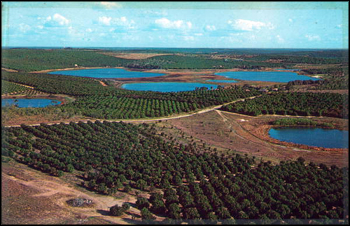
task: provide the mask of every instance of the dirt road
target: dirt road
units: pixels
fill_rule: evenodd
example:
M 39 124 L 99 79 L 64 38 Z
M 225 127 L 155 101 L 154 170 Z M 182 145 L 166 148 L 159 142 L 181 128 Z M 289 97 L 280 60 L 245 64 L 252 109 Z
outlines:
M 3 170 L 2 175 L 2 182 L 7 186 L 6 189 L 12 189 L 15 184 L 17 190 L 23 189 L 22 199 L 30 200 L 31 199 L 46 200 L 41 202 L 41 203 L 46 205 L 38 207 L 28 203 L 26 208 L 22 211 L 32 211 L 36 208 L 38 212 L 51 212 L 52 207 L 56 209 L 54 214 L 58 214 L 57 219 L 63 220 L 66 218 L 71 220 L 76 218 L 81 219 L 87 219 L 92 217 L 105 220 L 114 224 L 129 224 L 125 219 L 132 220 L 132 215 L 140 215 L 140 211 L 132 206 L 127 213 L 120 217 L 109 216 L 109 208 L 117 204 L 121 206 L 124 202 L 135 203 L 136 199 L 134 196 L 126 195 L 121 199 L 117 199 L 111 196 L 100 195 L 90 192 L 83 192 L 59 178 L 52 177 L 33 170 L 27 170 L 23 169 L 19 170 L 15 168 L 12 168 Z M 74 198 L 83 198 L 91 200 L 95 205 L 92 207 L 73 207 L 68 205 L 66 201 Z M 48 215 L 42 214 L 46 216 L 41 219 L 32 219 L 32 223 L 49 223 L 55 215 Z M 4 202 L 11 200 L 11 195 L 2 198 Z M 15 209 L 20 209 L 23 207 L 20 206 Z M 10 208 L 8 205 L 3 208 Z M 16 203 L 12 203 L 12 205 L 16 205 Z M 25 191 L 35 191 L 26 193 L 28 192 Z M 31 223 L 30 221 L 26 223 Z

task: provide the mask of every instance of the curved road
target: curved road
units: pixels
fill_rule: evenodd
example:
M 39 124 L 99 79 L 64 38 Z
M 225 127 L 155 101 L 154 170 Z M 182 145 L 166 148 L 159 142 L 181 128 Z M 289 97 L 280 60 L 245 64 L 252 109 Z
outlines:
M 179 115 L 170 117 L 157 118 L 153 119 L 116 119 L 112 120 L 102 119 L 93 119 L 74 121 L 63 121 L 63 123 L 68 124 L 71 122 L 79 123 L 80 121 L 86 123 L 89 121 L 93 122 L 98 121 L 118 122 L 140 122 L 155 121 L 159 121 L 175 119 L 187 117 L 189 117 L 193 115 L 200 114 L 219 109 L 220 108 L 224 105 L 246 100 L 247 99 L 253 99 L 262 95 L 257 95 L 259 96 L 254 96 L 246 98 L 244 98 L 233 101 L 223 104 L 200 110 L 200 111 L 187 114 L 183 115 Z M 40 123 L 34 124 L 29 124 L 23 123 L 29 126 L 40 126 Z M 11 125 L 9 126 L 3 126 L 7 128 L 10 127 L 20 127 L 20 125 Z M 48 125 L 52 125 L 60 123 L 61 122 L 57 122 L 53 123 L 45 123 Z

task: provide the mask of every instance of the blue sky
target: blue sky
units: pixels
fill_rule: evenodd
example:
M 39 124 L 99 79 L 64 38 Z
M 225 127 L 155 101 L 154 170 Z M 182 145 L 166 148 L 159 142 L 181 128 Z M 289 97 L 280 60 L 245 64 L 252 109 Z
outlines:
M 58 47 L 167 47 L 216 48 L 348 48 L 348 2 L 335 2 L 330 2 L 2 2 L 2 46 L 22 46 L 33 47 L 37 46 Z

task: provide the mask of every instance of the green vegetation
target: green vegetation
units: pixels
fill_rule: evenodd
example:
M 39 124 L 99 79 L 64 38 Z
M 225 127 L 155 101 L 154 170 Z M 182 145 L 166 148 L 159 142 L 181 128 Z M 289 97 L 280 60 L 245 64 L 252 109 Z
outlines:
M 131 60 L 128 60 L 100 54 L 96 51 L 92 50 L 74 49 L 29 49 L 22 48 L 18 49 L 2 49 L 2 67 L 28 72 L 31 71 L 43 70 L 52 69 L 73 68 L 76 64 L 81 67 L 107 67 L 105 66 L 116 67 L 121 66 L 129 62 Z
M 189 112 L 200 109 L 229 102 L 241 98 L 253 96 L 260 93 L 257 91 L 245 92 L 242 88 L 238 87 L 233 87 L 235 88 L 216 90 L 200 90 L 187 92 L 169 93 L 147 92 L 141 92 L 125 91 L 108 96 L 100 95 L 91 95 L 78 98 L 76 101 L 61 107 L 65 109 L 71 109 L 86 116 L 103 119 L 111 119 L 115 118 L 122 119 L 126 119 L 152 117 L 161 117 L 185 112 Z
M 162 56 L 157 56 L 150 58 L 142 60 L 138 60 L 126 65 L 126 67 L 132 68 L 143 69 L 159 69 L 157 68 L 166 69 L 228 69 L 232 68 L 251 69 L 261 69 L 261 67 L 282 67 L 283 65 L 279 63 L 273 63 L 257 61 L 242 61 L 227 59 L 213 59 L 209 57 L 200 55 L 194 55 L 196 56 L 188 55 L 166 55 Z
M 300 81 L 301 80 L 291 81 L 287 84 L 288 89 L 296 85 L 312 85 L 307 89 L 320 90 L 330 90 L 349 89 L 349 78 L 348 67 L 335 67 L 337 68 L 331 67 L 333 68 L 319 69 L 302 70 L 306 73 L 311 75 L 315 74 L 322 74 L 322 80 L 315 80 L 317 81 L 310 80 Z
M 304 116 L 323 116 L 344 118 L 348 118 L 348 95 L 344 94 L 328 93 L 313 93 L 307 92 L 303 93 L 293 92 L 291 93 L 282 93 L 266 94 L 256 98 L 223 106 L 221 109 L 225 111 L 234 112 L 256 116 L 263 114 L 295 115 Z
M 335 127 L 331 124 L 329 123 L 319 123 L 313 120 L 304 118 L 284 118 L 276 120 L 271 124 L 275 125 L 284 126 L 316 126 L 323 127 L 331 128 Z
M 127 211 L 130 207 L 130 205 L 126 203 L 122 203 L 124 204 L 122 206 L 118 206 L 118 204 L 115 205 L 110 208 L 110 215 L 115 216 L 120 216 L 124 214 L 126 210 Z
M 101 122 L 95 123 L 82 123 L 58 124 L 50 126 L 43 124 L 34 127 L 23 125 L 17 128 L 2 128 L 2 154 L 44 172 L 57 176 L 59 170 L 67 172 L 77 171 L 85 180 L 82 186 L 100 193 L 112 195 L 117 191 L 124 192 L 124 186 L 151 192 L 150 199 L 139 197 L 136 204 L 142 212 L 142 218 L 146 221 L 153 219 L 153 214 L 159 214 L 171 219 L 190 222 L 194 221 L 209 220 L 215 223 L 228 221 L 234 219 L 238 223 L 242 220 L 249 223 L 249 219 L 271 220 L 279 223 L 281 219 L 344 219 L 348 214 L 348 193 L 348 168 L 329 167 L 323 164 L 318 166 L 313 163 L 306 164 L 304 159 L 300 158 L 296 161 L 282 162 L 278 165 L 273 165 L 269 162 L 258 162 L 253 158 L 237 154 L 231 155 L 217 155 L 217 151 L 194 144 L 186 145 L 166 141 L 157 131 L 153 125 Z M 124 207 L 112 207 L 111 214 L 120 215 L 124 211 Z
M 9 81 L 32 86 L 36 89 L 48 93 L 55 94 L 60 93 L 75 96 L 76 101 L 54 108 L 61 112 L 69 112 L 70 118 L 74 115 L 80 115 L 103 119 L 126 119 L 152 117 L 161 117 L 184 112 L 188 112 L 207 107 L 222 104 L 241 98 L 249 97 L 260 94 L 256 89 L 249 92 L 244 91 L 241 87 L 237 86 L 227 89 L 210 90 L 198 89 L 196 91 L 182 92 L 172 92 L 168 93 L 133 91 L 101 86 L 101 84 L 95 79 L 56 75 L 21 73 L 13 73 L 3 72 L 3 79 Z M 27 111 L 36 112 L 42 112 L 42 110 L 27 110 L 19 109 L 18 113 Z M 7 110 L 6 111 L 14 111 L 17 109 Z
M 111 53 L 115 52 L 132 53 L 136 50 L 124 51 L 98 50 L 88 49 L 33 49 L 20 48 L 16 49 L 3 49 L 2 54 L 3 58 L 2 63 L 2 67 L 28 72 L 31 71 L 51 69 L 71 68 L 76 65 L 86 67 L 122 67 L 142 69 L 217 69 L 221 68 L 226 69 L 234 68 L 249 69 L 259 69 L 263 67 L 282 68 L 293 68 L 297 63 L 318 64 L 339 64 L 348 62 L 348 56 L 346 51 L 337 50 L 319 51 L 299 51 L 251 50 L 223 50 L 213 53 L 206 51 L 201 54 L 195 54 L 187 52 L 173 50 L 167 51 L 173 54 L 170 55 L 157 56 L 145 59 L 137 60 L 124 59 L 106 55 L 102 53 Z M 161 49 L 159 50 L 152 50 L 152 52 L 168 52 Z
M 101 84 L 96 80 L 89 78 L 83 78 L 71 76 L 56 75 L 52 75 L 35 73 L 13 73 L 2 71 L 2 79 L 11 82 L 32 86 L 37 90 L 52 94 L 64 94 L 76 96 L 87 95 L 91 95 L 99 93 L 106 93 L 110 90 L 115 90 L 110 87 L 101 87 Z
M 15 94 L 26 93 L 26 92 L 31 90 L 30 88 L 26 87 L 10 82 L 9 82 L 5 80 L 1 80 L 1 94 Z

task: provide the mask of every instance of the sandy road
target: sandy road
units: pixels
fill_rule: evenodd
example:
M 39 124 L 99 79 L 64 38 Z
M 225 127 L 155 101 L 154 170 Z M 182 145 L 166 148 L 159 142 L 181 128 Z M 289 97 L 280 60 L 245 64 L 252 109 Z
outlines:
M 127 197 L 122 199 L 115 199 L 114 197 L 95 194 L 91 195 L 78 190 L 71 185 L 66 183 L 61 180 L 54 178 L 49 180 L 44 177 L 37 178 L 33 178 L 29 180 L 24 180 L 14 176 L 2 172 L 2 177 L 14 181 L 27 187 L 33 188 L 39 192 L 32 197 L 43 197 L 50 198 L 56 204 L 64 209 L 68 210 L 74 215 L 78 215 L 86 217 L 98 217 L 116 224 L 128 224 L 128 222 L 124 221 L 122 217 L 114 217 L 107 215 L 102 214 L 101 211 L 108 212 L 110 207 L 116 204 L 120 206 L 125 202 L 136 203 L 136 198 L 132 196 L 127 195 Z M 67 204 L 66 201 L 73 198 L 78 198 L 78 197 L 87 199 L 91 200 L 95 204 L 94 208 L 72 207 Z M 139 214 L 139 210 L 132 207 L 128 212 L 135 214 Z M 26 174 L 32 174 L 32 172 L 26 171 Z M 35 174 L 34 177 L 38 177 Z
M 223 105 L 225 105 L 241 101 L 245 101 L 247 99 L 253 99 L 260 96 L 260 95 L 251 97 L 245 98 L 243 98 L 233 101 L 220 105 L 218 105 L 195 112 L 187 114 L 174 116 L 168 117 L 149 119 L 117 119 L 113 120 L 101 119 L 93 119 L 74 121 L 66 121 L 62 122 L 65 124 L 69 124 L 71 122 L 77 123 L 81 121 L 82 122 L 86 123 L 89 121 L 94 122 L 99 121 L 118 122 L 122 122 L 120 121 L 127 122 L 143 122 L 162 121 L 167 120 L 176 119 L 193 116 L 193 115 L 202 114 L 211 111 L 220 109 Z M 35 124 L 27 124 L 25 125 L 32 126 L 40 126 L 40 122 Z M 20 125 L 12 125 L 8 126 L 3 126 L 7 128 L 12 127 L 20 127 Z M 48 125 L 53 125 L 58 123 L 60 122 L 57 122 L 53 123 L 45 123 Z

